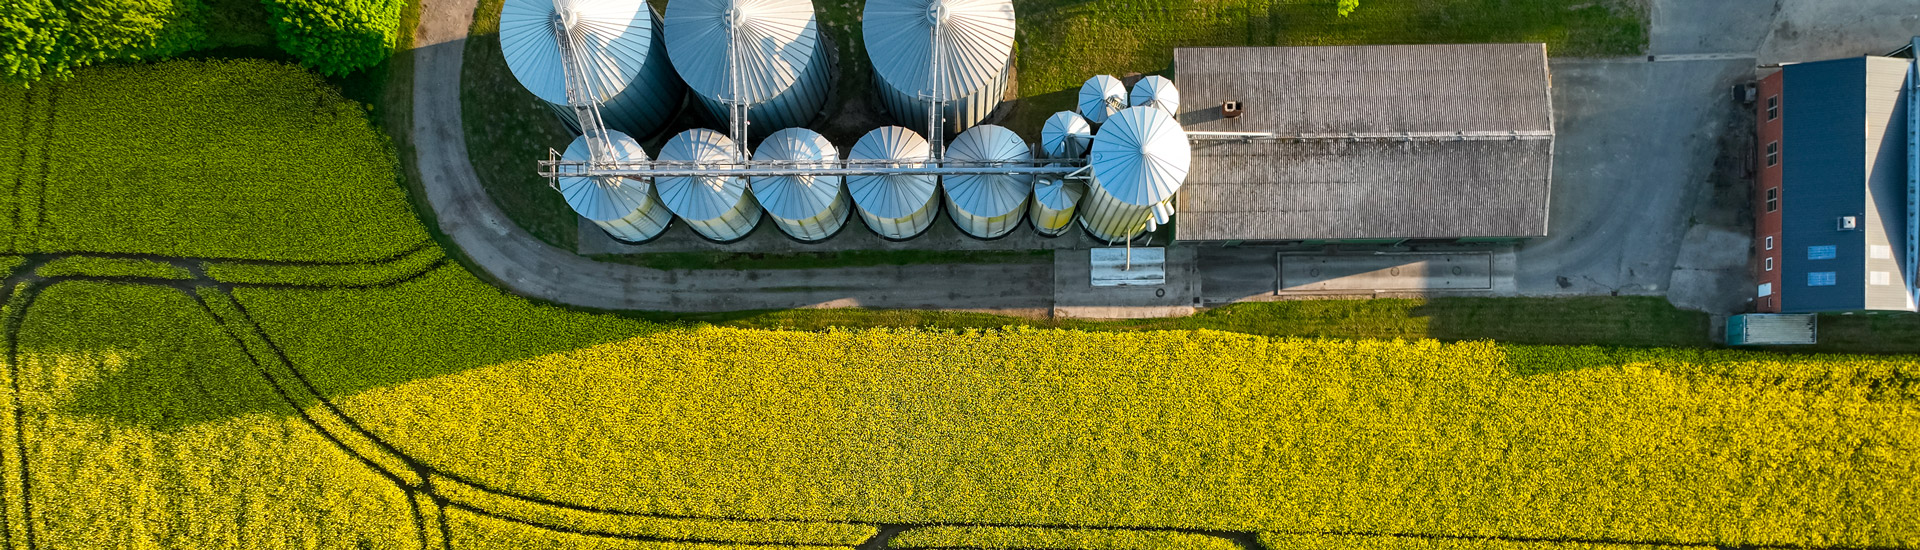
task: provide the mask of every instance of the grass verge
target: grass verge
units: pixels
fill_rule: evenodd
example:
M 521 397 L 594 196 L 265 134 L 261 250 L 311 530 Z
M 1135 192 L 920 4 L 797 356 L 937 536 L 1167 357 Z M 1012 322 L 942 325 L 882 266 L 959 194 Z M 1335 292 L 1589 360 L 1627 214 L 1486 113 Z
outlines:
M 546 106 L 517 82 L 504 61 L 498 38 L 498 19 L 504 0 L 479 0 L 474 16 L 472 29 L 464 45 L 461 90 L 462 114 L 469 156 L 480 182 L 508 218 L 539 240 L 568 252 L 578 249 L 577 216 L 558 192 L 549 187 L 549 182 L 536 174 L 536 160 L 546 158 L 550 149 L 563 152 L 574 137 Z

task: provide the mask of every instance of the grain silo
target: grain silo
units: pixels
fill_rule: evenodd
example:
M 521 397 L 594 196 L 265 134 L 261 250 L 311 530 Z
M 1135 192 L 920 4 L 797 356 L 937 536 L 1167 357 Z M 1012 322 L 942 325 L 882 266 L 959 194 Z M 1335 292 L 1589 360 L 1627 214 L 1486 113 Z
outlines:
M 928 174 L 893 174 L 881 176 L 852 176 L 847 178 L 848 191 L 866 226 L 881 237 L 891 240 L 905 240 L 919 235 L 931 225 L 938 211 L 936 177 Z M 931 160 L 929 143 L 915 132 L 898 126 L 887 126 L 870 131 L 857 141 L 849 153 L 850 159 L 903 161 L 886 165 L 890 167 L 924 167 Z
M 1011 0 L 870 0 L 865 4 L 862 23 L 867 53 L 873 64 L 877 88 L 887 110 L 902 125 L 928 132 L 931 100 L 942 100 L 942 136 L 929 136 L 937 140 L 982 122 L 1002 101 L 1008 87 L 1015 33 L 1015 11 Z
M 664 17 L 667 50 L 675 68 L 713 120 L 728 122 L 731 103 L 748 105 L 749 135 L 763 137 L 781 129 L 804 126 L 821 111 L 829 95 L 831 52 L 818 27 L 810 0 L 673 0 Z
M 1104 124 L 1110 116 L 1128 107 L 1128 92 L 1120 80 L 1110 75 L 1097 75 L 1084 82 L 1078 94 L 1078 110 L 1091 124 Z
M 631 135 L 646 136 L 657 133 L 679 108 L 686 89 L 668 59 L 661 21 L 645 0 L 506 0 L 501 10 L 499 36 L 502 53 L 510 71 L 523 86 L 548 105 L 571 126 L 579 128 L 567 97 L 567 82 L 556 25 L 561 25 L 569 36 L 572 51 L 588 76 L 605 125 Z
M 615 239 L 631 243 L 645 242 L 659 236 L 672 221 L 672 214 L 658 200 L 650 183 L 643 180 L 618 177 L 558 177 L 557 184 L 569 206 L 581 216 L 591 221 Z M 609 144 L 615 162 L 643 162 L 649 159 L 637 141 L 622 132 L 608 130 Z M 565 151 L 563 161 L 589 162 L 591 157 L 586 135 L 575 138 Z
M 1028 215 L 1035 231 L 1045 236 L 1054 237 L 1065 233 L 1071 225 L 1077 205 L 1086 192 L 1086 185 L 1081 180 L 1064 178 L 1059 175 L 1040 176 L 1035 186 L 1033 196 Z
M 1188 172 L 1191 152 L 1185 132 L 1169 113 L 1155 107 L 1131 107 L 1117 113 L 1097 133 L 1089 156 L 1094 182 L 1080 208 L 1080 219 L 1084 227 L 1097 238 L 1110 242 L 1126 241 L 1146 230 L 1150 222 L 1156 222 L 1156 210 L 1170 215 L 1169 202 L 1183 182 Z
M 1130 94 L 1130 104 L 1134 106 L 1147 106 L 1159 108 L 1177 117 L 1179 112 L 1180 97 L 1179 92 L 1170 79 L 1157 75 L 1152 75 L 1143 78 L 1134 84 Z
M 760 176 L 751 178 L 752 193 L 783 233 L 802 242 L 817 242 L 835 235 L 845 224 L 851 212 L 850 202 L 841 176 L 794 175 L 790 176 Z M 753 161 L 799 161 L 782 167 L 823 168 L 838 160 L 838 152 L 826 138 L 815 132 L 802 128 L 789 128 L 775 132 L 764 140 L 753 154 Z
M 1049 157 L 1060 158 L 1079 158 L 1084 156 L 1091 141 L 1092 131 L 1091 126 L 1085 118 L 1075 112 L 1061 111 L 1054 114 L 1046 120 L 1041 131 L 1041 144 L 1043 152 Z
M 962 231 L 975 238 L 990 239 L 1004 236 L 1018 226 L 1033 188 L 1033 175 L 992 174 L 988 175 L 959 175 L 945 176 L 943 182 L 948 213 Z M 1017 163 L 1023 166 L 1032 160 L 1032 154 L 1028 145 L 1013 131 L 997 125 L 979 125 L 964 131 L 948 145 L 946 160 L 955 163 L 983 163 L 1002 162 Z
M 707 239 L 720 242 L 732 242 L 744 238 L 758 225 L 762 212 L 744 177 L 702 176 L 659 177 L 656 181 L 656 189 L 663 204 L 698 234 Z M 704 128 L 695 128 L 676 135 L 663 146 L 659 156 L 661 161 L 689 162 L 703 169 L 724 169 L 724 165 L 739 164 L 742 160 L 738 146 L 724 134 Z

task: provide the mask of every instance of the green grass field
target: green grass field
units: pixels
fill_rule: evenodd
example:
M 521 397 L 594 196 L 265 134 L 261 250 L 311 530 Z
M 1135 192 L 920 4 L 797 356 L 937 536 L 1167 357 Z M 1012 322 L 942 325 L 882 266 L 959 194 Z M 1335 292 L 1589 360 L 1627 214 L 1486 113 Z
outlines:
M 1647 44 L 1647 12 L 1636 0 L 1443 0 L 1367 1 L 1351 17 L 1338 17 L 1334 0 L 1017 0 L 1016 100 L 1001 123 L 1035 142 L 1044 119 L 1057 111 L 1072 110 L 1079 85 L 1094 74 L 1166 73 L 1175 47 L 1274 45 L 1281 46 L 1438 43 L 1544 42 L 1553 56 L 1626 56 L 1642 54 Z M 577 219 L 561 198 L 534 174 L 534 163 L 552 149 L 563 150 L 572 138 L 547 109 L 513 79 L 498 51 L 497 24 L 501 0 L 481 0 L 466 50 L 462 96 L 469 151 L 482 182 L 506 215 L 539 239 L 569 251 L 577 247 Z M 860 30 L 864 0 L 822 0 L 814 2 L 821 26 L 836 45 L 840 70 L 836 91 L 839 103 L 828 107 L 830 115 L 815 128 L 844 147 L 875 126 L 897 123 L 882 114 L 871 90 L 871 71 Z M 684 113 L 668 132 L 703 124 L 690 113 Z
M 1920 358 L 1766 353 L 1696 348 L 1703 318 L 1643 299 L 1308 302 L 1230 306 L 1190 319 L 1023 326 L 992 316 L 851 310 L 681 318 L 580 312 L 507 295 L 449 261 L 435 243 L 304 226 L 307 203 L 272 198 L 282 184 L 270 179 L 154 179 L 147 192 L 167 197 L 212 184 L 263 231 L 205 231 L 209 241 L 123 243 L 125 254 L 40 249 L 0 257 L 10 285 L 1 318 L 0 545 L 9 548 L 459 549 L 558 548 L 671 550 L 945 548 L 1085 550 L 1141 549 L 1645 550 L 1657 547 L 1920 550 Z M 89 70 L 63 88 L 149 79 L 133 92 L 191 86 L 198 74 L 174 63 Z M 264 139 L 313 131 L 304 113 L 240 110 L 227 119 Z M 381 255 L 301 249 L 286 227 L 371 248 Z M 389 197 L 356 173 L 342 170 L 309 186 Z M 365 214 L 368 227 L 421 227 L 402 205 Z M 358 133 L 302 151 L 383 150 L 372 133 Z M 319 79 L 287 77 L 273 94 L 327 98 Z M 1660 348 L 1529 345 L 1468 340 L 1492 335 L 1518 343 L 1624 342 Z M 205 151 L 136 147 L 164 164 Z M 37 154 L 38 140 L 10 138 L 0 155 Z M 200 108 L 128 99 L 118 104 L 175 113 Z M 144 128 L 102 129 L 101 139 L 150 139 Z M 274 259 L 215 256 L 223 250 L 273 251 Z M 32 112 L 20 95 L 1 112 Z

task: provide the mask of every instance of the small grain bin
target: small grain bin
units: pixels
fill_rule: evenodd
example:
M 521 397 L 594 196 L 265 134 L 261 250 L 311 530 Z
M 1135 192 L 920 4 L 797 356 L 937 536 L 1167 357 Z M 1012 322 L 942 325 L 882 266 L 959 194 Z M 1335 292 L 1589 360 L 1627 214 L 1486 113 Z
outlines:
M 1170 202 L 1187 175 L 1191 153 L 1185 132 L 1170 114 L 1154 107 L 1131 107 L 1117 113 L 1096 135 L 1089 155 L 1094 182 L 1081 206 L 1080 219 L 1084 227 L 1097 238 L 1114 243 L 1128 240 L 1147 230 L 1149 224 L 1165 223 L 1155 215 L 1170 219 Z
M 1083 116 L 1073 112 L 1062 111 L 1055 113 L 1046 120 L 1041 131 L 1041 144 L 1043 152 L 1050 157 L 1059 158 L 1080 158 L 1086 154 L 1093 132 L 1091 126 Z
M 760 176 L 751 178 L 752 193 L 783 233 L 801 242 L 817 242 L 827 239 L 843 228 L 851 212 L 850 202 L 841 176 Z M 828 140 L 816 132 L 802 128 L 789 128 L 775 132 L 764 140 L 753 154 L 754 161 L 792 161 L 788 167 L 826 168 L 838 159 L 838 152 Z
M 1112 115 L 1128 107 L 1128 93 L 1121 81 L 1111 75 L 1097 75 L 1085 81 L 1079 92 L 1077 109 L 1092 124 L 1103 124 Z
M 1130 94 L 1130 102 L 1132 106 L 1146 106 L 1159 108 L 1176 117 L 1179 113 L 1180 97 L 1179 92 L 1170 79 L 1157 75 L 1152 75 L 1143 78 L 1134 84 Z
M 1011 0 L 869 0 L 864 7 L 862 26 L 868 57 L 872 60 L 877 88 L 886 108 L 901 125 L 923 131 L 928 130 L 930 102 L 936 94 L 944 102 L 941 126 L 944 136 L 929 136 L 935 140 L 954 134 L 983 121 L 1002 101 L 1008 87 L 1015 33 L 1015 11 Z M 943 69 L 936 75 L 933 66 L 936 47 Z
M 659 177 L 655 186 L 663 204 L 703 238 L 719 242 L 732 242 L 744 238 L 758 225 L 762 212 L 744 177 L 702 176 Z M 695 128 L 676 135 L 661 148 L 660 160 L 693 163 L 701 169 L 723 169 L 724 165 L 739 164 L 742 160 L 737 146 L 728 136 L 709 129 Z
M 729 121 L 729 102 L 749 104 L 750 136 L 765 136 L 782 129 L 803 126 L 821 112 L 829 95 L 831 52 L 817 25 L 812 4 L 807 0 L 673 0 L 664 18 L 667 50 L 675 68 L 713 120 Z
M 1033 188 L 1034 178 L 1030 175 L 995 175 L 947 175 L 943 180 L 948 213 L 962 231 L 975 238 L 992 239 L 1006 235 L 1018 226 Z M 1028 145 L 1013 131 L 997 125 L 979 125 L 964 131 L 948 146 L 946 160 L 958 163 L 985 163 L 1008 162 L 1024 164 L 1031 161 L 1032 155 Z
M 895 174 L 882 176 L 852 176 L 847 178 L 848 191 L 866 226 L 881 237 L 891 240 L 905 240 L 920 235 L 931 225 L 938 211 L 936 176 L 926 174 Z M 899 161 L 885 166 L 918 168 L 926 166 L 931 159 L 929 143 L 915 132 L 898 126 L 887 126 L 870 131 L 857 141 L 849 153 L 850 159 Z
M 499 32 L 501 51 L 510 71 L 523 86 L 548 105 L 571 126 L 579 128 L 567 97 L 567 81 L 555 26 L 563 24 L 571 38 L 574 53 L 591 82 L 603 121 L 609 128 L 633 135 L 648 136 L 658 132 L 679 108 L 686 88 L 668 60 L 661 20 L 645 0 L 506 0 L 501 10 Z
M 559 177 L 556 182 L 568 205 L 581 216 L 591 221 L 616 240 L 631 243 L 642 243 L 658 237 L 672 221 L 672 213 L 658 201 L 651 183 L 640 179 L 616 177 Z M 615 161 L 628 162 L 648 161 L 648 157 L 637 141 L 622 132 L 609 130 L 610 145 Z M 585 135 L 575 138 L 565 151 L 562 160 L 585 162 L 592 159 Z
M 1050 237 L 1060 236 L 1065 233 L 1071 225 L 1077 205 L 1086 192 L 1086 186 L 1082 181 L 1066 179 L 1057 175 L 1041 176 L 1036 183 L 1028 214 L 1029 220 L 1037 233 Z

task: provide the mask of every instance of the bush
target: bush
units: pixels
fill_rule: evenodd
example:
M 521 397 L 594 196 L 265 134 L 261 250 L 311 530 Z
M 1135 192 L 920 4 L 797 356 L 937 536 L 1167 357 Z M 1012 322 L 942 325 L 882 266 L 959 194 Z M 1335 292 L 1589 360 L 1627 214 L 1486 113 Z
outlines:
M 390 56 L 394 48 L 404 0 L 265 0 L 277 42 L 281 48 L 305 64 L 326 75 L 340 75 L 376 65 Z

